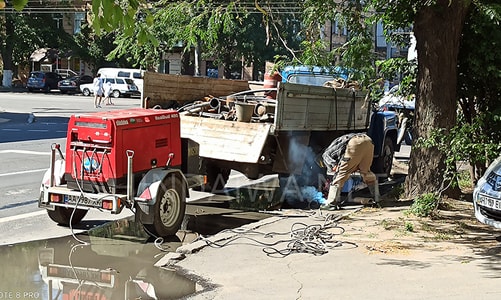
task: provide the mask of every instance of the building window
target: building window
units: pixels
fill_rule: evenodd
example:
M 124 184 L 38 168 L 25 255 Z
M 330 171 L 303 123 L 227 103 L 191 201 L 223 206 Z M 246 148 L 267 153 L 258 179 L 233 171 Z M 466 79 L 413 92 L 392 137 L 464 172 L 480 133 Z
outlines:
M 85 20 L 85 13 L 81 12 L 77 12 L 79 13 L 75 13 L 74 24 L 74 34 L 77 34 L 81 32 L 82 24 L 84 24 Z
M 62 25 L 63 18 L 62 14 L 56 13 L 55 12 L 52 16 L 53 19 L 56 23 L 56 27 L 59 28 L 63 28 L 63 23 Z

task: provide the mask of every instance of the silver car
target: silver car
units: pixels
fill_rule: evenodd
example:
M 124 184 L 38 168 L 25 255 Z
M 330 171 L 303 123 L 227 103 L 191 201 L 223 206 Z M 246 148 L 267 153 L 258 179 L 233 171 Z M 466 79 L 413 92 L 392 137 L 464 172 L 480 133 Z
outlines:
M 140 96 L 141 94 L 137 86 L 132 79 L 122 78 L 103 78 L 103 86 L 109 82 L 111 83 L 111 96 L 115 98 L 122 97 Z M 90 96 L 93 92 L 93 82 L 88 84 L 84 84 L 80 85 L 80 90 L 84 96 Z
M 475 213 L 475 217 L 482 223 L 501 229 L 501 155 L 491 164 L 476 186 L 473 193 L 473 198 Z

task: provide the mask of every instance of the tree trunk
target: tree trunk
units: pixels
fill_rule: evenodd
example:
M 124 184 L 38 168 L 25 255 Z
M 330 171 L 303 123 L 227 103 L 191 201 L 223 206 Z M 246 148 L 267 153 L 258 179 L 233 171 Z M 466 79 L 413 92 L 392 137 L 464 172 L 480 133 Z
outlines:
M 417 13 L 414 28 L 414 33 L 417 40 L 418 66 L 415 125 L 414 133 L 417 138 L 428 138 L 434 129 L 444 128 L 446 133 L 456 124 L 456 115 L 457 101 L 456 97 L 457 77 L 457 62 L 462 29 L 466 15 L 470 5 L 470 0 L 459 0 L 455 1 L 443 0 L 438 0 L 435 5 L 423 8 Z M 435 147 L 428 148 L 418 147 L 413 147 L 409 168 L 409 174 L 406 180 L 405 193 L 410 198 L 422 194 L 432 192 L 441 192 L 441 188 L 447 186 L 447 181 L 444 182 L 446 153 L 442 153 Z M 451 196 L 457 191 L 449 189 L 444 192 Z
M 10 14 L 5 16 L 5 44 L 1 46 L 1 54 L 3 62 L 3 74 L 4 74 L 2 82 L 0 84 L 6 87 L 11 87 L 12 83 L 13 65 L 13 54 L 14 44 L 13 39 L 14 29 L 14 22 Z

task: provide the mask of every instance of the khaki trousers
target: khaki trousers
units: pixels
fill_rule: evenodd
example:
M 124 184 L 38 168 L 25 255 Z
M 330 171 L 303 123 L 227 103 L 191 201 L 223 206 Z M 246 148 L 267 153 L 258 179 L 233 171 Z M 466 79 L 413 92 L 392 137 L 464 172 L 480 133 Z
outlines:
M 354 172 L 359 171 L 364 182 L 368 185 L 374 185 L 377 179 L 374 173 L 370 169 L 373 160 L 374 150 L 374 146 L 371 139 L 366 135 L 357 135 L 350 139 L 338 169 L 337 175 L 332 184 L 338 184 L 341 189 L 350 176 Z

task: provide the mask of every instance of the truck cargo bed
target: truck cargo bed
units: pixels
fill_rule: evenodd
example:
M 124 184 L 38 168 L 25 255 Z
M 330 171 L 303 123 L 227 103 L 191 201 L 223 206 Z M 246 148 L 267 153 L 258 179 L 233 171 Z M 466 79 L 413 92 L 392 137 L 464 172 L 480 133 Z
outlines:
M 288 83 L 280 83 L 277 98 L 277 109 L 275 117 L 275 130 L 280 131 L 298 130 L 319 131 L 346 130 L 358 130 L 367 128 L 367 116 L 369 112 L 369 105 L 366 101 L 366 93 L 350 89 L 337 89 L 331 88 Z

